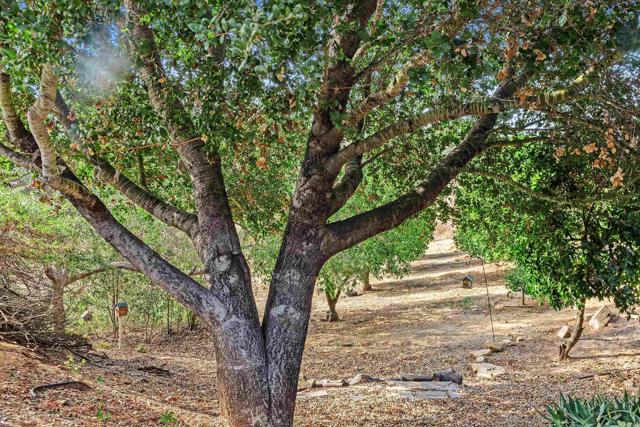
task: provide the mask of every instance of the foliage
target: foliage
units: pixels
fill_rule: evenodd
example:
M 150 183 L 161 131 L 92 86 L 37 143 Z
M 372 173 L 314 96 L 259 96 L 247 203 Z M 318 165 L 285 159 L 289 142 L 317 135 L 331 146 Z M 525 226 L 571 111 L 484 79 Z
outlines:
M 12 255 L 13 268 L 4 268 L 0 276 L 15 284 L 19 273 L 34 286 L 38 282 L 42 282 L 44 302 L 46 306 L 47 291 L 41 273 L 45 265 L 54 264 L 65 266 L 73 275 L 105 266 L 112 262 L 120 261 L 121 257 L 106 244 L 66 202 L 55 198 L 45 203 L 37 199 L 37 193 L 24 188 L 23 182 L 19 188 L 0 187 L 0 227 L 3 231 L 0 240 L 0 259 L 8 262 L 9 250 Z M 108 270 L 100 275 L 90 277 L 68 288 L 64 301 L 70 313 L 69 318 L 74 320 L 69 325 L 86 333 L 110 326 L 116 327 L 112 311 L 113 306 L 117 300 L 129 300 L 132 308 L 128 320 L 132 325 L 157 327 L 167 322 L 176 325 L 187 322 L 187 310 L 168 299 L 166 292 L 154 286 L 141 274 L 116 270 Z M 116 204 L 115 211 L 135 230 L 168 257 L 187 270 L 195 269 L 198 262 L 193 251 L 181 235 L 152 219 L 149 215 L 141 213 L 117 196 L 113 196 Z M 88 324 L 82 321 L 79 316 L 86 309 L 93 311 L 93 320 Z M 50 312 L 46 309 L 41 314 Z
M 178 420 L 173 412 L 169 411 L 165 411 L 161 416 L 159 421 L 162 426 L 170 427 L 173 426 L 177 426 L 178 424 Z
M 395 229 L 374 237 L 335 256 L 324 265 L 318 278 L 318 287 L 332 298 L 337 298 L 342 292 L 350 290 L 368 274 L 378 278 L 384 275 L 391 275 L 395 277 L 401 277 L 409 273 L 410 262 L 424 254 L 433 232 L 434 221 L 431 212 L 427 212 Z
M 595 93 L 589 102 L 581 101 L 565 108 L 559 121 L 554 122 L 549 116 L 557 117 L 556 112 L 537 113 L 537 126 L 545 130 L 532 137 L 526 131 L 506 141 L 505 147 L 489 152 L 463 175 L 456 190 L 456 241 L 459 247 L 487 260 L 506 260 L 515 262 L 515 268 L 508 277 L 512 289 L 524 289 L 536 299 L 549 301 L 553 307 L 581 306 L 587 298 L 612 299 L 621 310 L 628 311 L 639 302 L 640 226 L 637 171 L 630 167 L 638 158 L 633 135 L 638 119 L 628 115 L 638 109 L 638 88 L 627 72 L 635 67 L 629 66 L 609 76 L 604 88 L 613 98 L 609 105 L 599 103 L 600 95 Z M 604 124 L 593 125 L 575 119 L 580 110 L 587 110 L 590 117 L 604 117 Z M 531 118 L 521 118 L 513 125 L 526 127 Z M 620 146 L 613 142 L 618 139 L 632 143 Z
M 551 427 L 563 427 L 567 426 L 578 427 L 612 426 L 629 427 L 640 424 L 640 397 L 625 393 L 622 397 L 613 398 L 605 396 L 597 396 L 590 399 L 584 399 L 561 395 L 559 402 L 547 406 L 548 417 Z
M 242 399 L 223 403 L 235 424 L 245 423 L 247 412 L 264 424 L 290 425 L 313 288 L 318 275 L 327 283 L 344 283 L 330 276 L 364 254 L 363 264 L 399 268 L 425 241 L 404 241 L 401 228 L 369 244 L 364 241 L 400 226 L 432 206 L 441 204 L 449 186 L 473 159 L 490 150 L 495 136 L 518 140 L 532 129 L 529 121 L 543 121 L 553 130 L 533 135 L 551 139 L 565 127 L 567 113 L 604 127 L 606 151 L 593 138 L 579 156 L 557 151 L 563 183 L 593 183 L 582 195 L 606 186 L 627 193 L 633 162 L 615 162 L 625 144 L 634 147 L 637 121 L 624 107 L 637 104 L 616 92 L 610 98 L 603 76 L 617 70 L 618 79 L 638 75 L 626 67 L 636 62 L 638 9 L 636 0 L 596 3 L 575 1 L 417 1 L 315 2 L 230 0 L 128 1 L 37 0 L 9 3 L 0 13 L 2 107 L 9 139 L 3 153 L 36 171 L 34 182 L 43 199 L 52 188 L 60 191 L 110 244 L 181 302 L 196 311 L 214 327 L 222 399 Z M 567 278 L 583 277 L 589 290 L 602 278 L 613 291 L 629 288 L 626 266 L 635 267 L 633 258 L 621 252 L 599 257 L 575 250 Z M 272 279 L 263 326 L 259 323 L 246 260 L 234 225 L 238 224 L 257 251 L 280 247 L 274 270 L 262 275 Z M 628 237 L 617 225 L 636 218 L 624 218 L 624 205 L 607 206 L 583 223 L 593 247 L 623 248 Z M 525 150 L 485 156 L 493 162 L 538 169 L 538 152 Z M 153 221 L 139 207 L 189 235 L 191 242 L 157 240 Z M 208 289 L 188 277 L 192 242 L 208 273 Z M 529 188 L 554 176 L 550 154 L 546 151 L 546 176 L 524 173 L 513 178 Z M 590 257 L 614 268 L 610 273 L 583 274 Z M 386 257 L 384 248 L 390 235 L 395 244 L 407 244 L 400 257 Z M 564 219 L 570 236 L 578 230 L 582 216 L 571 213 Z M 366 177 L 355 193 L 347 184 L 360 180 L 346 168 L 353 163 Z M 360 243 L 364 246 L 330 264 L 322 274 L 321 267 L 335 255 Z M 257 270 L 274 264 L 272 255 L 251 262 Z M 609 237 L 609 224 L 593 227 L 604 213 L 617 228 Z M 66 162 L 62 173 L 53 165 L 58 157 Z M 602 114 L 603 106 L 616 111 L 611 119 Z M 37 95 L 39 100 L 25 122 L 24 117 Z M 282 242 L 270 243 L 284 229 Z M 535 216 L 542 231 L 544 216 Z M 131 203 L 114 194 L 121 191 Z M 59 106 L 64 99 L 71 109 Z

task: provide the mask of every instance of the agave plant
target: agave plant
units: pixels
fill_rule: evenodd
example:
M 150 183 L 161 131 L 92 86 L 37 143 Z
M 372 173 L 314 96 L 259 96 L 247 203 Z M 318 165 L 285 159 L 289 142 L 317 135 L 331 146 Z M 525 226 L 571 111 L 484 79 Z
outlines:
M 604 396 L 597 396 L 590 399 L 583 399 L 562 395 L 559 402 L 547 406 L 548 418 L 552 427 L 607 427 L 611 426 L 622 427 L 640 426 L 640 398 L 626 393 L 620 398 L 612 398 Z

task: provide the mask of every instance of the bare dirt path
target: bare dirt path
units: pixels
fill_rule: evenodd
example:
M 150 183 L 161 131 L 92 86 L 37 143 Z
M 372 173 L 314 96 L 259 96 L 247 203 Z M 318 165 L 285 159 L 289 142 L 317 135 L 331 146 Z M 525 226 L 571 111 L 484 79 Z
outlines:
M 556 361 L 558 339 L 554 334 L 560 326 L 573 318 L 571 309 L 557 312 L 528 300 L 522 308 L 519 295 L 509 296 L 504 284 L 505 268 L 491 264 L 485 266 L 497 340 L 523 338 L 516 345 L 489 356 L 487 361 L 506 368 L 506 374 L 492 379 L 476 379 L 471 372 L 469 352 L 481 348 L 492 339 L 481 263 L 454 249 L 450 239 L 433 243 L 424 259 L 414 263 L 412 274 L 401 280 L 373 281 L 374 291 L 360 296 L 342 299 L 337 306 L 344 321 L 336 323 L 322 322 L 327 306 L 322 295 L 316 295 L 302 370 L 307 378 L 348 378 L 360 373 L 381 377 L 391 377 L 403 374 L 426 374 L 452 367 L 465 373 L 464 390 L 458 400 L 411 401 L 392 396 L 384 384 L 322 389 L 327 395 L 317 396 L 316 389 L 300 393 L 296 417 L 296 426 L 546 426 L 542 414 L 546 404 L 556 400 L 562 392 L 584 396 L 599 393 L 617 394 L 640 387 L 640 355 L 639 324 L 618 318 L 600 332 L 589 329 L 573 351 L 571 360 L 561 363 Z M 157 426 L 163 413 L 171 410 L 183 426 L 218 426 L 214 350 L 205 332 L 157 340 L 142 353 L 134 350 L 135 335 L 130 335 L 127 350 L 106 349 L 110 359 L 108 365 L 82 367 L 75 372 L 67 366 L 51 365 L 11 346 L 0 346 L 0 426 L 81 426 L 104 425 L 95 417 L 99 407 L 107 408 L 111 417 L 106 425 L 131 426 Z M 75 374 L 94 387 L 93 391 L 57 390 L 35 399 L 28 397 L 27 388 L 38 383 L 53 382 Z M 577 378 L 585 374 L 635 368 L 639 370 L 584 379 Z M 476 278 L 474 289 L 461 289 L 461 278 L 470 273 Z M 168 370 L 168 375 L 139 370 L 151 366 Z M 260 306 L 265 299 L 266 289 L 262 287 L 256 290 Z M 602 303 L 592 302 L 586 311 L 589 315 Z

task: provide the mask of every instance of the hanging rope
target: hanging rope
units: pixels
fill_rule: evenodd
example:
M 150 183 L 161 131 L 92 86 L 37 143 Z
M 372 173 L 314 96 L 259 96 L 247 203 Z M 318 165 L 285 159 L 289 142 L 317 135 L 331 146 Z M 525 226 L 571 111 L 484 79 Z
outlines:
M 487 278 L 485 268 L 485 264 L 483 258 L 479 257 L 477 257 L 481 260 L 484 278 L 488 305 L 488 309 L 490 318 L 492 334 L 493 341 L 494 343 L 496 342 L 494 326 L 492 315 L 492 311 L 489 291 L 488 288 Z

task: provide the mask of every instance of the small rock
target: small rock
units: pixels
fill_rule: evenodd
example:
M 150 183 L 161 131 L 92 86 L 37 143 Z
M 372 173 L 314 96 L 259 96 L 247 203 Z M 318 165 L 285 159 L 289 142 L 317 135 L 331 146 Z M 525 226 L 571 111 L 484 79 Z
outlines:
M 471 352 L 470 355 L 475 358 L 479 357 L 486 356 L 492 353 L 492 350 L 488 348 L 484 348 L 486 349 L 482 349 L 474 351 Z
M 607 306 L 603 306 L 595 312 L 591 317 L 589 324 L 593 329 L 599 329 L 605 326 L 609 323 L 610 317 L 610 311 Z
M 570 326 L 564 325 L 558 331 L 556 335 L 561 339 L 565 339 L 570 337 L 571 335 L 571 331 L 569 327 Z
M 491 350 L 491 352 L 493 352 L 498 353 L 503 351 L 503 345 L 499 343 L 495 343 L 491 342 L 485 345 L 485 347 Z
M 475 360 L 477 363 L 481 363 L 485 362 L 485 357 L 483 356 L 478 356 L 480 357 L 476 357 Z
M 524 337 L 522 336 L 518 336 L 515 341 L 517 342 L 515 343 L 519 343 L 523 341 L 524 341 Z
M 446 370 L 435 372 L 432 377 L 432 381 L 451 381 L 457 384 L 462 385 L 463 377 L 462 373 L 456 371 L 452 368 Z
M 359 291 L 353 290 L 346 293 L 347 298 L 348 297 L 356 297 L 361 295 L 361 294 L 357 292 Z
M 472 363 L 471 366 L 472 371 L 476 374 L 477 377 L 482 378 L 492 378 L 503 374 L 506 372 L 505 368 L 489 363 Z
M 511 341 L 512 340 L 507 338 L 507 339 L 502 340 L 500 343 L 502 346 L 503 347 L 509 347 L 514 345 L 515 344 Z

